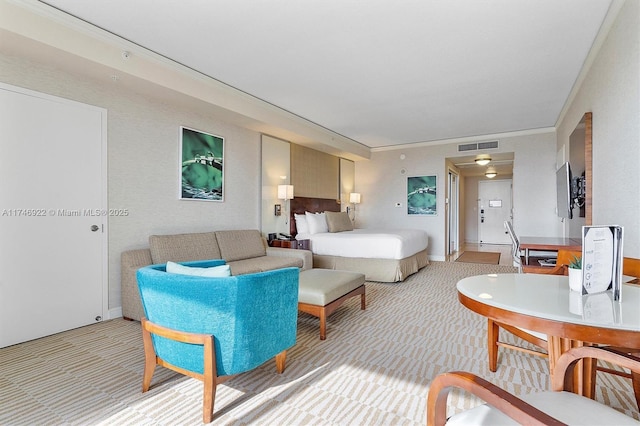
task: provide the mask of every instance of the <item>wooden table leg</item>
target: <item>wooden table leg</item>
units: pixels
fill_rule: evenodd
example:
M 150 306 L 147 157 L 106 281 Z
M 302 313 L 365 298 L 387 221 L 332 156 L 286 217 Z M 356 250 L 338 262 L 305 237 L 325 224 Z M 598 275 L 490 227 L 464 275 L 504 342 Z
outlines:
M 593 399 L 593 377 L 592 373 L 594 368 L 594 364 L 592 359 L 584 359 L 577 364 L 574 372 L 573 389 L 574 393 Z M 553 379 L 555 367 L 558 359 L 563 353 L 575 347 L 581 347 L 590 344 L 580 341 L 553 336 L 549 336 L 548 343 L 549 364 L 550 372 L 550 379 Z
M 556 364 L 558 359 L 562 353 L 561 346 L 561 338 L 554 336 L 548 336 L 548 353 L 549 367 L 550 381 L 553 381 L 554 373 Z

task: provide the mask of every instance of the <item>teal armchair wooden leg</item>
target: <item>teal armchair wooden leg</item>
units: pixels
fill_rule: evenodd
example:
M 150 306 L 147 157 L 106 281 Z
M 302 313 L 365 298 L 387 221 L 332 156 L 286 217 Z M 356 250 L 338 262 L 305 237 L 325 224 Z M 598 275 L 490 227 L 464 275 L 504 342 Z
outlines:
M 151 381 L 156 365 L 160 365 L 204 382 L 203 403 L 203 423 L 211 423 L 213 419 L 216 389 L 218 383 L 216 363 L 214 339 L 212 335 L 183 332 L 160 326 L 142 318 L 141 321 L 143 338 L 143 342 L 145 353 L 145 364 L 143 376 L 143 393 L 149 390 Z M 156 356 L 151 336 L 153 334 L 184 343 L 203 345 L 204 351 L 204 374 L 195 373 L 173 365 Z M 222 377 L 220 382 L 224 381 L 231 376 Z
M 283 373 L 286 367 L 286 349 L 275 356 L 276 364 L 276 368 L 278 373 Z

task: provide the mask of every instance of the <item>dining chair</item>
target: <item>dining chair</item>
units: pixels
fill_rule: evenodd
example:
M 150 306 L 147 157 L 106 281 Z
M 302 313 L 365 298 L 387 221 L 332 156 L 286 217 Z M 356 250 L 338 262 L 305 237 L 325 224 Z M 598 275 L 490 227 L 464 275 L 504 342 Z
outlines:
M 596 372 L 598 371 L 619 376 L 626 378 L 631 379 L 637 406 L 640 411 L 640 373 L 632 371 L 628 372 L 627 371 L 610 368 L 596 362 L 595 367 L 592 371 L 592 378 L 591 382 L 592 390 L 592 395 L 595 388 L 596 378 Z M 640 259 L 627 257 L 623 257 L 623 268 L 622 275 L 628 277 L 634 277 L 629 283 L 633 285 L 640 285 Z M 640 356 L 640 348 L 613 347 L 614 350 L 636 356 Z
M 639 425 L 636 420 L 608 406 L 594 400 L 573 393 L 573 373 L 577 363 L 584 358 L 593 358 L 612 363 L 640 374 L 640 358 L 606 348 L 584 346 L 568 350 L 559 358 L 555 368 L 550 391 L 533 393 L 517 397 L 482 378 L 471 373 L 458 371 L 438 375 L 430 384 L 427 399 L 426 417 L 428 426 L 483 425 L 510 424 L 545 425 L 586 424 L 621 425 L 630 424 Z M 447 404 L 448 394 L 455 388 L 461 389 L 481 399 L 487 403 L 447 418 Z
M 548 343 L 546 334 L 520 328 L 488 319 L 488 329 L 487 333 L 488 345 L 489 369 L 493 372 L 497 371 L 498 348 L 502 347 L 511 349 L 542 357 L 548 357 Z M 575 256 L 581 256 L 581 252 L 561 249 L 558 253 L 556 264 L 554 267 L 545 268 L 545 274 L 564 275 L 568 275 L 568 265 Z M 533 345 L 536 348 L 530 348 L 500 340 L 500 328 Z M 505 228 L 507 225 L 512 228 L 508 222 L 505 222 Z

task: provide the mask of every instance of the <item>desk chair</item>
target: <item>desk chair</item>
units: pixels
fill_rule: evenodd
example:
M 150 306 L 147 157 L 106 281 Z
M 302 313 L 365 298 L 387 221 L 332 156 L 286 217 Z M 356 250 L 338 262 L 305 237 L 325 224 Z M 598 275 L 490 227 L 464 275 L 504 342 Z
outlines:
M 495 372 L 497 369 L 498 347 L 504 347 L 542 357 L 548 357 L 548 344 L 546 334 L 540 333 L 533 331 L 522 329 L 488 319 L 488 344 L 489 366 L 490 371 Z M 568 265 L 575 256 L 581 257 L 581 253 L 577 251 L 563 250 L 559 250 L 555 267 L 548 268 L 546 274 L 563 275 L 568 275 Z M 500 328 L 539 348 L 540 349 L 531 349 L 505 342 L 499 340 Z M 505 227 L 512 230 L 509 222 L 505 222 Z
M 520 248 L 519 241 L 514 231 L 511 221 L 505 221 L 504 226 L 507 230 L 512 242 L 512 256 L 514 264 L 518 267 L 518 272 L 521 273 L 522 271 L 522 267 L 521 252 Z
M 533 393 L 519 398 L 473 374 L 465 372 L 452 372 L 439 375 L 431 382 L 427 399 L 427 426 L 454 425 L 489 425 L 514 423 L 533 425 L 598 424 L 609 425 L 638 424 L 636 420 L 612 408 L 590 399 L 573 393 L 573 372 L 576 365 L 582 358 L 595 358 L 616 364 L 640 374 L 640 359 L 633 356 L 608 349 L 585 346 L 571 349 L 562 355 L 555 366 L 554 379 L 551 385 L 552 391 Z M 447 397 L 452 388 L 460 388 L 477 396 L 487 403 L 447 418 Z

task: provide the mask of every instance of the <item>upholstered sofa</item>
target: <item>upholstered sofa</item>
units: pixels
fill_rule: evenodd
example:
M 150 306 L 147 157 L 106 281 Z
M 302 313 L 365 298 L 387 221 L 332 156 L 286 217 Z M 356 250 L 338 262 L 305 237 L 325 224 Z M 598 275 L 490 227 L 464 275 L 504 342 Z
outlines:
M 232 275 L 237 275 L 260 272 L 289 267 L 298 267 L 304 270 L 312 268 L 312 255 L 310 251 L 284 248 L 269 247 L 258 230 L 228 230 L 199 233 L 164 235 L 153 235 L 149 237 L 149 248 L 129 250 L 121 254 L 121 283 L 122 313 L 125 318 L 139 320 L 144 316 L 136 279 L 136 273 L 139 268 L 153 264 L 162 264 L 168 261 L 179 262 L 215 259 L 224 259 L 231 269 Z

